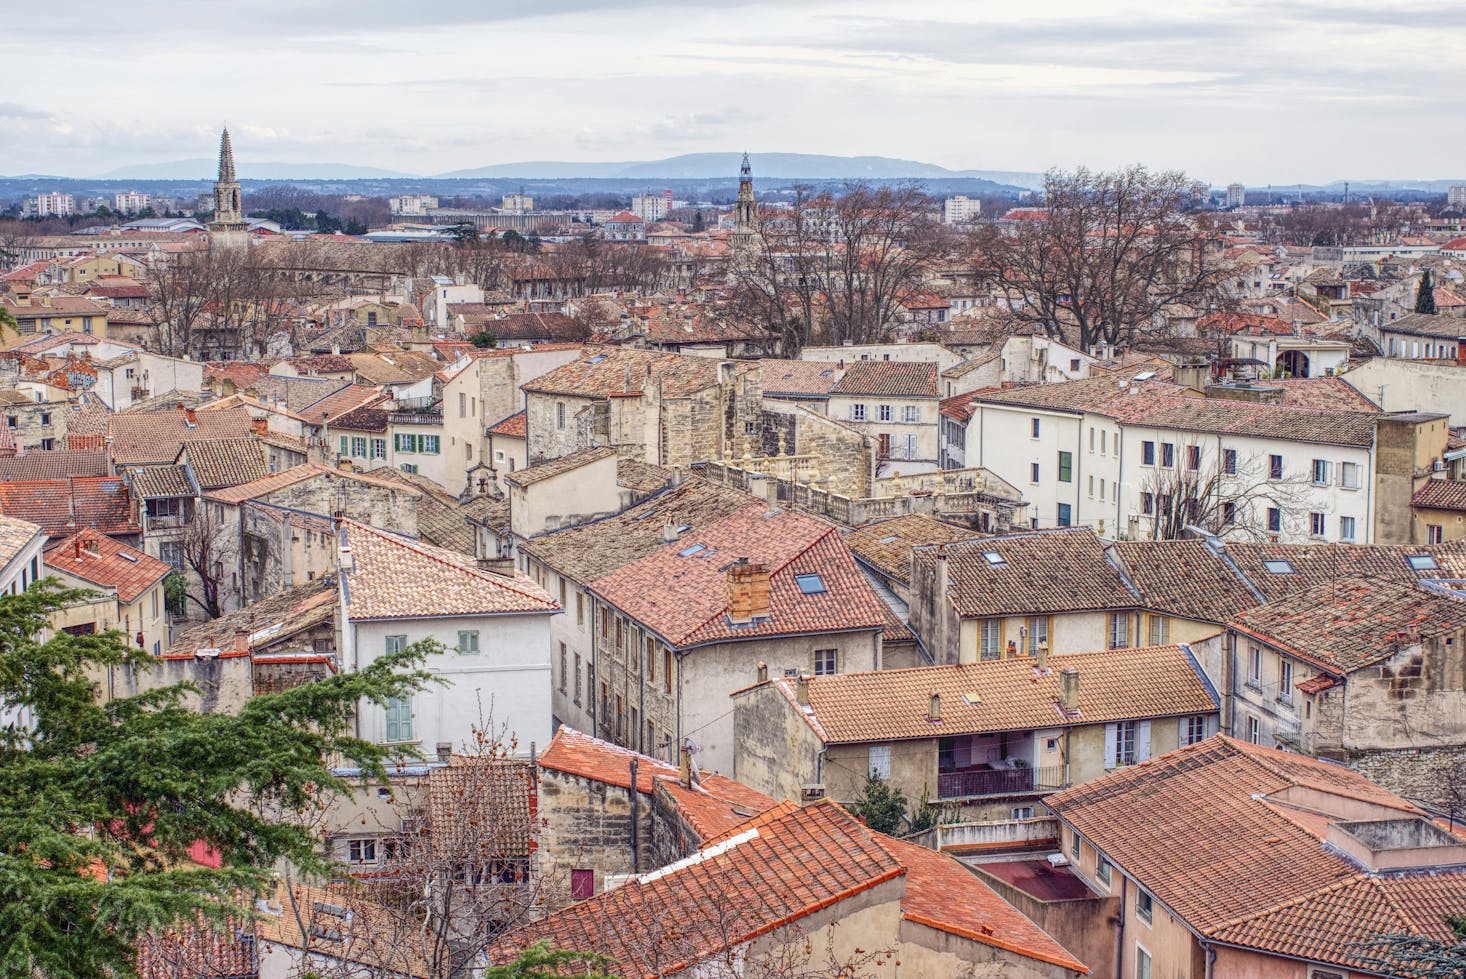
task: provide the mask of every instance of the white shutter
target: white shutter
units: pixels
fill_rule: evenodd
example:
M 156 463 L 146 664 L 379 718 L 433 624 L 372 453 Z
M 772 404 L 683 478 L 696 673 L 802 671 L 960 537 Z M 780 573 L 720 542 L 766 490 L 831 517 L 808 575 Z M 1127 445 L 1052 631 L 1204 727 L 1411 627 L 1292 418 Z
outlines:
M 1111 723 L 1105 725 L 1104 767 L 1108 770 L 1116 768 L 1116 738 L 1117 724 Z
M 869 749 L 869 770 L 884 779 L 890 779 L 890 745 L 871 745 Z
M 1151 723 L 1148 719 L 1137 723 L 1136 762 L 1147 760 L 1151 757 Z
M 1183 747 L 1188 744 L 1189 726 L 1190 717 L 1183 717 L 1179 719 L 1178 728 L 1177 743 L 1178 747 Z
M 1215 714 L 1207 715 L 1205 725 L 1205 729 L 1208 736 L 1214 735 L 1218 732 L 1219 726 L 1219 715 Z

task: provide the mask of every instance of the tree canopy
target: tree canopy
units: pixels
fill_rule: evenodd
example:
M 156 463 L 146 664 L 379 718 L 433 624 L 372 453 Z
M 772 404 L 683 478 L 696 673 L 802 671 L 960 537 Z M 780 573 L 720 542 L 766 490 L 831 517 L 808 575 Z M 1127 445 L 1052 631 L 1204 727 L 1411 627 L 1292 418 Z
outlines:
M 370 665 L 278 693 L 251 697 L 236 715 L 199 713 L 184 706 L 189 687 L 177 685 L 103 701 L 97 678 L 148 666 L 148 658 L 117 633 L 43 636 L 52 612 L 84 593 L 60 590 L 47 580 L 20 594 L 0 596 L 0 837 L 0 977 L 106 977 L 132 974 L 139 936 L 183 922 L 225 920 L 246 910 L 279 860 L 315 875 L 330 869 L 309 817 L 351 784 L 333 773 L 332 765 L 356 765 L 367 777 L 385 777 L 386 749 L 350 734 L 358 703 L 407 696 L 427 682 L 419 646 L 379 658 Z M 199 866 L 187 858 L 202 844 L 218 857 L 218 868 Z

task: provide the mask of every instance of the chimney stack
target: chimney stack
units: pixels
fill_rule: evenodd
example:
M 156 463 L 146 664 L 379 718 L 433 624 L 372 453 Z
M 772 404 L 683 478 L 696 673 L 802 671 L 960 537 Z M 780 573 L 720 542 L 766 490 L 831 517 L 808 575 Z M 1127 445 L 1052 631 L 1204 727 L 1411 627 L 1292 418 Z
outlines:
M 662 537 L 663 541 L 669 543 L 676 542 L 679 537 L 676 527 L 672 521 L 668 520 L 664 525 L 662 533 Z
M 1046 672 L 1048 668 L 1049 645 L 1046 639 L 1038 643 L 1036 649 L 1036 667 L 1039 672 Z
M 759 662 L 757 668 L 757 682 L 761 684 L 768 681 L 768 665 L 764 662 Z
M 446 764 L 451 763 L 452 750 L 452 746 L 451 742 L 436 742 L 436 753 L 438 761 Z
M 765 489 L 767 504 L 765 515 L 771 517 L 779 512 L 778 480 L 771 477 L 765 480 Z
M 478 557 L 476 561 L 476 567 L 480 570 L 506 577 L 512 577 L 516 572 L 513 557 Z
M 929 695 L 928 718 L 929 722 L 939 722 L 941 719 L 941 698 L 939 692 L 933 691 Z
M 1072 714 L 1077 712 L 1079 708 L 1079 671 L 1071 667 L 1063 669 L 1060 673 L 1060 706 L 1066 714 Z
M 259 436 L 265 436 L 268 432 L 268 419 L 265 418 L 251 419 L 251 427 L 254 433 Z
M 750 563 L 747 557 L 740 557 L 728 570 L 728 618 L 733 625 L 746 625 L 771 616 L 770 572 L 766 564 Z
M 249 652 L 249 633 L 242 630 L 236 630 L 233 649 L 242 652 Z
M 685 742 L 680 748 L 679 753 L 679 778 L 684 787 L 691 788 L 692 784 L 691 751 Z
M 810 701 L 809 698 L 809 676 L 802 674 L 797 678 L 796 697 L 797 703 L 801 706 L 808 706 Z
M 193 427 L 197 427 L 197 420 L 196 411 L 192 408 L 186 408 L 184 411 L 186 425 L 191 428 Z

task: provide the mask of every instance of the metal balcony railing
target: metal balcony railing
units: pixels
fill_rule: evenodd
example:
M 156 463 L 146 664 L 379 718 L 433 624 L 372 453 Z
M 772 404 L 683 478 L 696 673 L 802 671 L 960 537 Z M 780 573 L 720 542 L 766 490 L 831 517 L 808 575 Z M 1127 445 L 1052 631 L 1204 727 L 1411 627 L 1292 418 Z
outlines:
M 1002 796 L 1051 791 L 1063 788 L 1064 774 L 1062 766 L 1038 768 L 987 769 L 983 768 L 938 773 L 938 798 L 944 800 L 991 796 Z

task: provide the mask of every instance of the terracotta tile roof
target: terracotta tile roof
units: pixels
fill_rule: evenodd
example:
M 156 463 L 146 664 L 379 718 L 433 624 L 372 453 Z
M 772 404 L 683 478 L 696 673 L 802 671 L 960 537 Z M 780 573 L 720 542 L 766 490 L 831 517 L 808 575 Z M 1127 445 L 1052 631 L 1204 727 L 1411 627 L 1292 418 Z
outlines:
M 852 362 L 831 390 L 830 394 L 840 396 L 902 398 L 937 398 L 937 364 L 921 362 L 860 360 Z
M 1235 629 L 1296 654 L 1335 674 L 1352 672 L 1393 655 L 1403 646 L 1466 628 L 1466 603 L 1425 591 L 1419 587 L 1371 578 L 1343 578 L 1305 590 L 1236 616 L 1230 624 Z
M 72 476 L 95 477 L 111 475 L 111 465 L 105 452 L 95 450 L 60 449 L 48 451 L 29 451 L 23 455 L 0 457 L 0 480 L 52 479 Z
M 1238 613 L 1261 603 L 1261 599 L 1248 586 L 1246 580 L 1230 567 L 1219 553 L 1202 540 L 1119 541 L 1111 545 L 1125 576 L 1141 593 L 1141 605 L 1150 610 L 1190 619 L 1225 624 Z
M 1380 413 L 1381 407 L 1342 378 L 1336 377 L 1296 378 L 1268 380 L 1266 385 L 1280 387 L 1283 393 L 1283 404 L 1287 406 L 1314 409 L 1355 411 L 1370 413 Z
M 1188 398 L 1155 405 L 1141 418 L 1132 419 L 1132 423 L 1161 428 L 1221 434 L 1231 434 L 1302 442 L 1363 447 L 1373 446 L 1378 410 L 1362 411 L 1328 410 L 1252 403 L 1212 398 L 1202 399 Z
M 506 961 L 519 949 L 545 938 L 563 948 L 594 949 L 614 960 L 613 972 L 630 979 L 676 974 L 707 957 L 741 944 L 903 875 L 905 870 L 872 833 L 833 803 L 817 803 L 738 835 L 699 855 L 624 884 L 509 933 L 487 951 L 492 961 Z M 680 926 L 673 931 L 663 926 L 674 919 Z
M 808 677 L 809 706 L 797 706 L 798 678 L 780 677 L 771 681 L 826 743 L 853 743 L 927 738 L 964 734 L 1078 726 L 1126 720 L 1214 713 L 1219 699 L 1186 646 L 1170 645 L 1049 656 L 1049 671 L 1040 675 L 1032 658 L 1020 657 L 971 663 Z M 1066 715 L 1059 707 L 1059 675 L 1067 667 L 1080 673 L 1079 715 Z M 935 723 L 928 718 L 930 694 L 941 695 L 941 720 Z
M 334 573 L 253 603 L 242 609 L 195 625 L 176 635 L 164 656 L 171 659 L 192 659 L 199 648 L 235 650 L 237 636 L 242 633 L 249 637 L 268 630 L 269 635 L 257 641 L 275 644 L 334 619 L 339 603 L 337 579 Z
M 561 313 L 546 313 L 532 312 L 511 314 L 496 318 L 483 320 L 481 326 L 501 341 L 507 340 L 519 342 L 544 339 L 553 342 L 577 341 L 583 338 L 586 331 L 578 322 Z
M 1430 479 L 1416 492 L 1411 501 L 1412 507 L 1466 511 L 1466 481 L 1456 481 L 1437 479 Z
M 0 482 L 0 514 L 40 524 L 51 538 L 68 536 L 81 528 L 91 528 L 112 536 L 134 535 L 140 532 L 131 495 L 122 479 L 115 477 L 75 477 L 65 479 Z
M 342 354 L 316 354 L 292 359 L 289 363 L 304 373 L 308 374 L 331 373 L 351 373 L 354 369 L 354 364 L 349 356 Z
M 337 540 L 352 547 L 354 569 L 345 573 L 346 612 L 352 620 L 420 618 L 521 613 L 552 613 L 560 609 L 546 591 L 524 575 L 505 576 L 477 568 L 473 557 L 413 541 L 348 520 L 342 522 Z
M 1226 542 L 1224 552 L 1268 601 L 1274 601 L 1322 583 L 1348 577 L 1366 577 L 1411 584 L 1416 580 L 1432 578 L 1466 578 L 1466 539 L 1437 545 L 1291 545 Z M 1413 556 L 1433 558 L 1436 566 L 1413 570 L 1406 559 Z
M 786 360 L 767 358 L 760 361 L 762 388 L 764 396 L 800 398 L 827 398 L 843 371 L 837 364 L 819 361 Z
M 593 446 L 554 459 L 521 469 L 507 475 L 506 480 L 512 484 L 522 487 L 527 487 L 544 480 L 573 471 L 587 465 L 615 455 L 615 450 L 606 446 Z
M 47 566 L 100 586 L 115 588 L 123 603 L 131 603 L 173 570 L 171 566 L 142 552 L 118 543 L 106 535 L 90 529 L 85 529 L 47 547 L 45 560 Z
M 452 755 L 447 766 L 433 768 L 428 775 L 428 828 L 425 841 L 446 859 L 461 858 L 470 853 L 483 860 L 529 856 L 534 825 L 535 765 L 527 760 L 481 756 Z
M 1140 599 L 1127 586 L 1116 568 L 1106 560 L 1103 542 L 1087 527 L 1020 534 L 946 545 L 948 565 L 948 598 L 960 616 L 965 618 L 1131 608 L 1140 605 Z M 913 551 L 916 577 L 934 572 L 938 548 L 926 547 Z M 999 564 L 984 556 L 996 553 Z
M 252 430 L 250 413 L 242 408 L 194 412 L 194 420 L 190 424 L 184 412 L 176 409 L 116 414 L 109 419 L 112 457 L 118 466 L 167 465 L 175 463 L 181 447 L 186 443 L 202 439 L 223 439 L 249 436 Z
M 772 515 L 755 506 L 682 536 L 679 540 L 617 570 L 590 585 L 592 591 L 677 647 L 758 637 L 880 628 L 885 622 L 884 604 L 856 565 L 837 528 L 812 517 L 783 509 Z M 729 621 L 728 568 L 743 558 L 769 569 L 771 615 L 747 625 L 734 625 Z M 818 575 L 825 591 L 805 595 L 795 579 L 801 575 Z
M 278 490 L 321 476 L 373 485 L 391 489 L 413 496 L 420 496 L 421 490 L 413 486 L 405 486 L 387 474 L 394 471 L 385 469 L 380 472 L 363 473 L 331 468 L 312 463 L 303 464 L 275 473 L 268 473 L 248 482 L 213 490 L 206 494 L 210 500 L 236 505 L 250 499 L 258 499 Z
M 659 386 L 664 397 L 682 397 L 717 385 L 720 360 L 713 358 L 627 348 L 588 349 L 586 358 L 562 366 L 523 385 L 524 392 L 556 394 L 582 398 L 600 398 L 638 395 L 648 386 Z M 734 368 L 736 377 L 755 370 L 757 366 L 739 361 Z
M 1436 314 L 1425 314 L 1412 312 L 1381 325 L 1380 329 L 1386 332 L 1452 339 L 1466 338 L 1466 320 L 1458 317 Z
M 388 395 L 374 387 L 356 384 L 351 384 L 336 390 L 302 407 L 294 409 L 305 419 L 313 424 L 332 423 L 340 416 L 353 409 L 374 405 L 386 400 Z
M 110 411 L 93 396 L 89 395 L 68 407 L 66 413 L 68 437 L 69 442 L 80 436 L 91 436 L 104 437 L 109 433 Z M 75 444 L 69 444 L 67 448 L 78 449 L 83 447 Z
M 261 443 L 252 435 L 242 437 L 192 440 L 181 447 L 175 463 L 186 460 L 200 488 L 207 491 L 237 485 L 259 479 L 269 473 Z
M 386 353 L 355 353 L 348 355 L 357 376 L 367 384 L 401 384 L 419 381 L 430 376 L 438 370 L 441 365 L 428 355 L 407 351 Z
M 522 409 L 517 412 L 488 427 L 485 431 L 487 435 L 527 439 L 527 411 Z
M 342 431 L 384 433 L 388 430 L 388 425 L 392 412 L 384 408 L 370 407 L 357 407 L 331 418 L 328 423 L 330 431 Z
M 846 533 L 844 540 L 857 559 L 895 581 L 909 584 L 911 553 L 913 547 L 976 539 L 983 536 L 976 531 L 923 514 L 911 514 L 870 523 Z
M 562 725 L 547 748 L 536 760 L 541 768 L 565 773 L 625 789 L 631 788 L 630 761 L 637 760 L 637 791 L 650 795 L 660 782 L 704 840 L 727 832 L 750 819 L 777 806 L 777 801 L 718 773 L 702 773 L 693 788 L 682 786 L 678 766 L 610 744 Z
M 617 468 L 617 485 L 641 495 L 650 494 L 662 489 L 668 485 L 673 475 L 672 470 L 639 459 L 618 459 Z
M 186 467 L 181 465 L 149 466 L 127 470 L 127 480 L 134 495 L 140 500 L 157 498 L 190 497 L 197 493 L 197 488 L 190 479 Z
M 1345 767 L 1217 736 L 1047 797 L 1045 804 L 1175 915 L 1204 937 L 1308 961 L 1356 964 L 1350 945 L 1381 931 L 1405 931 L 1448 939 L 1444 914 L 1466 902 L 1466 873 L 1451 869 L 1426 875 L 1372 876 L 1321 842 L 1332 810 L 1358 818 L 1359 802 L 1382 808 L 1372 818 L 1410 818 L 1420 810 Z M 1290 801 L 1289 790 L 1296 786 L 1311 791 L 1306 809 Z
M 664 529 L 684 527 L 679 540 L 732 514 L 760 503 L 746 493 L 718 485 L 698 477 L 687 477 L 683 483 L 608 518 L 549 533 L 520 543 L 521 551 L 577 582 L 585 585 L 668 545 Z
M 1002 355 L 1001 350 L 995 350 L 987 353 L 978 355 L 955 365 L 941 372 L 941 376 L 945 378 L 960 378 L 988 364 L 1001 359 Z
M 137 941 L 137 973 L 140 979 L 257 979 L 259 972 L 252 927 L 244 923 L 232 921 L 218 927 L 203 924 L 174 927 L 165 932 L 149 932 Z

